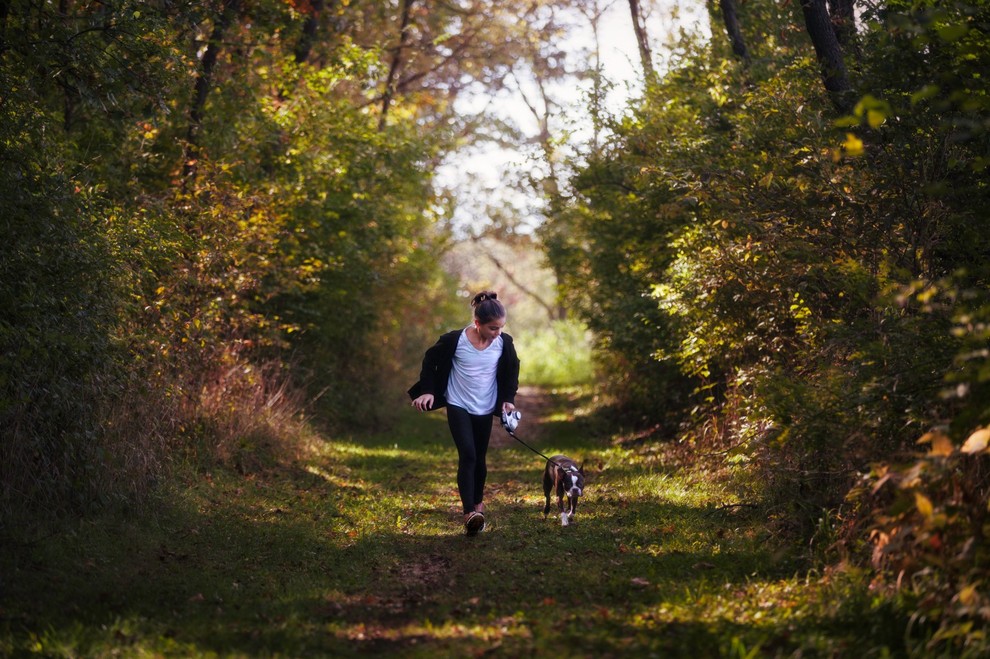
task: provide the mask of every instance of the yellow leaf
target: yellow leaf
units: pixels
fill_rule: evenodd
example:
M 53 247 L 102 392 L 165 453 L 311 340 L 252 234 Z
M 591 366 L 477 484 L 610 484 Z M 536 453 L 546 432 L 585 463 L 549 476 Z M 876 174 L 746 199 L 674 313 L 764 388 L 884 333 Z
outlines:
M 852 133 L 846 133 L 846 140 L 843 144 L 843 147 L 846 154 L 850 156 L 861 156 L 864 152 L 864 145 L 862 140 Z
M 876 110 L 869 110 L 867 113 L 867 121 L 871 128 L 876 129 L 886 121 L 886 113 Z
M 965 606 L 971 606 L 976 599 L 977 595 L 975 586 L 971 585 L 968 585 L 961 590 L 958 594 L 959 601 Z
M 920 492 L 916 492 L 915 495 L 916 505 L 921 515 L 927 519 L 931 518 L 933 514 L 933 505 L 930 499 Z
M 944 457 L 952 455 L 954 449 L 954 445 L 949 437 L 941 433 L 937 433 L 932 440 L 931 455 Z
M 935 456 L 948 456 L 952 454 L 954 447 L 947 435 L 939 431 L 932 431 L 925 434 L 917 440 L 917 444 L 931 444 L 930 455 Z
M 964 453 L 971 454 L 979 453 L 985 450 L 990 442 L 990 428 L 981 428 L 970 435 L 960 450 Z

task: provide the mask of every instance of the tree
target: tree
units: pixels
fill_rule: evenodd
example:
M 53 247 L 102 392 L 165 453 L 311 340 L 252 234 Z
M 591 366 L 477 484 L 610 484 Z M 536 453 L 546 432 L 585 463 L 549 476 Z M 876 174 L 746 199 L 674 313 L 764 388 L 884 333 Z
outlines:
M 415 0 L 402 0 L 401 16 L 399 30 L 398 44 L 394 47 L 382 96 L 382 105 L 379 123 L 379 129 L 384 128 L 391 102 L 396 90 L 403 60 L 403 55 L 409 39 L 410 23 L 410 15 Z
M 183 166 L 183 175 L 187 179 L 196 172 L 196 166 L 199 160 L 200 136 L 207 98 L 213 81 L 215 67 L 223 38 L 240 11 L 240 0 L 221 0 L 220 7 L 204 52 L 199 64 L 199 68 L 194 87 L 193 97 L 189 109 L 189 122 L 186 137 L 186 148 Z
M 849 112 L 853 105 L 850 94 L 851 88 L 845 64 L 841 45 L 826 5 L 826 0 L 800 0 L 806 28 L 811 38 L 819 64 L 824 85 L 836 109 L 842 112 Z
M 318 33 L 320 22 L 325 10 L 332 9 L 333 5 L 332 0 L 328 9 L 326 0 L 313 0 L 309 8 L 305 19 L 300 37 L 294 52 L 295 63 L 300 64 L 304 63 L 308 60 Z
M 856 35 L 855 0 L 828 0 L 829 13 L 832 21 L 837 39 L 841 47 L 848 52 L 855 47 Z
M 629 5 L 635 36 L 639 51 L 641 63 L 643 68 L 644 78 L 648 84 L 655 80 L 656 75 L 651 48 L 643 14 L 639 0 L 629 0 Z
M 735 0 L 720 0 L 719 4 L 724 25 L 731 42 L 733 52 L 745 65 L 749 65 L 750 61 L 750 55 L 743 37 L 739 21 Z

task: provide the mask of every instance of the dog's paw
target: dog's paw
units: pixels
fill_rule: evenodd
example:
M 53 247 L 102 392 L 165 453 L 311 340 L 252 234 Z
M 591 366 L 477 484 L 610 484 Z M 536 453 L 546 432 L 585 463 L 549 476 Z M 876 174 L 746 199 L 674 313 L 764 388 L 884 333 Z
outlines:
M 564 526 L 568 526 L 570 521 L 568 516 L 565 512 L 560 514 L 561 525 Z

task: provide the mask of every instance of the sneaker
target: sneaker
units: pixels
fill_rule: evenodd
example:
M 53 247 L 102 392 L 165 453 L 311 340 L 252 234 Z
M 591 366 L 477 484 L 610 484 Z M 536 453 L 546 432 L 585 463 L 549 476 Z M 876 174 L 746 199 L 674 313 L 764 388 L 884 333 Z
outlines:
M 480 531 L 484 530 L 485 526 L 485 518 L 483 514 L 479 512 L 472 512 L 468 517 L 465 523 L 466 532 L 468 536 L 474 536 Z

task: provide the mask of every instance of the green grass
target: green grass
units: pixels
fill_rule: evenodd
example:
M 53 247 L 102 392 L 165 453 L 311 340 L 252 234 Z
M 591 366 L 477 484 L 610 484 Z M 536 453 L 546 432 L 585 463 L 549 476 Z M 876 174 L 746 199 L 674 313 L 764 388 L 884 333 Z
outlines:
M 0 655 L 81 656 L 346 656 L 366 653 L 409 656 L 687 656 L 881 656 L 901 652 L 905 619 L 891 605 L 871 595 L 863 578 L 852 571 L 810 577 L 802 556 L 772 535 L 758 510 L 725 506 L 737 501 L 726 483 L 665 465 L 662 452 L 630 451 L 586 432 L 587 426 L 561 414 L 579 403 L 572 392 L 560 394 L 538 434 L 532 417 L 518 431 L 546 452 L 563 451 L 585 462 L 589 485 L 575 525 L 563 528 L 553 516 L 542 519 L 541 459 L 495 430 L 498 445 L 489 452 L 489 530 L 473 539 L 463 536 L 454 479 L 456 459 L 442 414 L 407 414 L 400 429 L 380 436 L 314 439 L 308 459 L 244 475 L 223 469 L 193 474 L 141 511 L 78 522 L 50 537 L 6 546 L 1 559 L 3 599 L 0 603 Z

